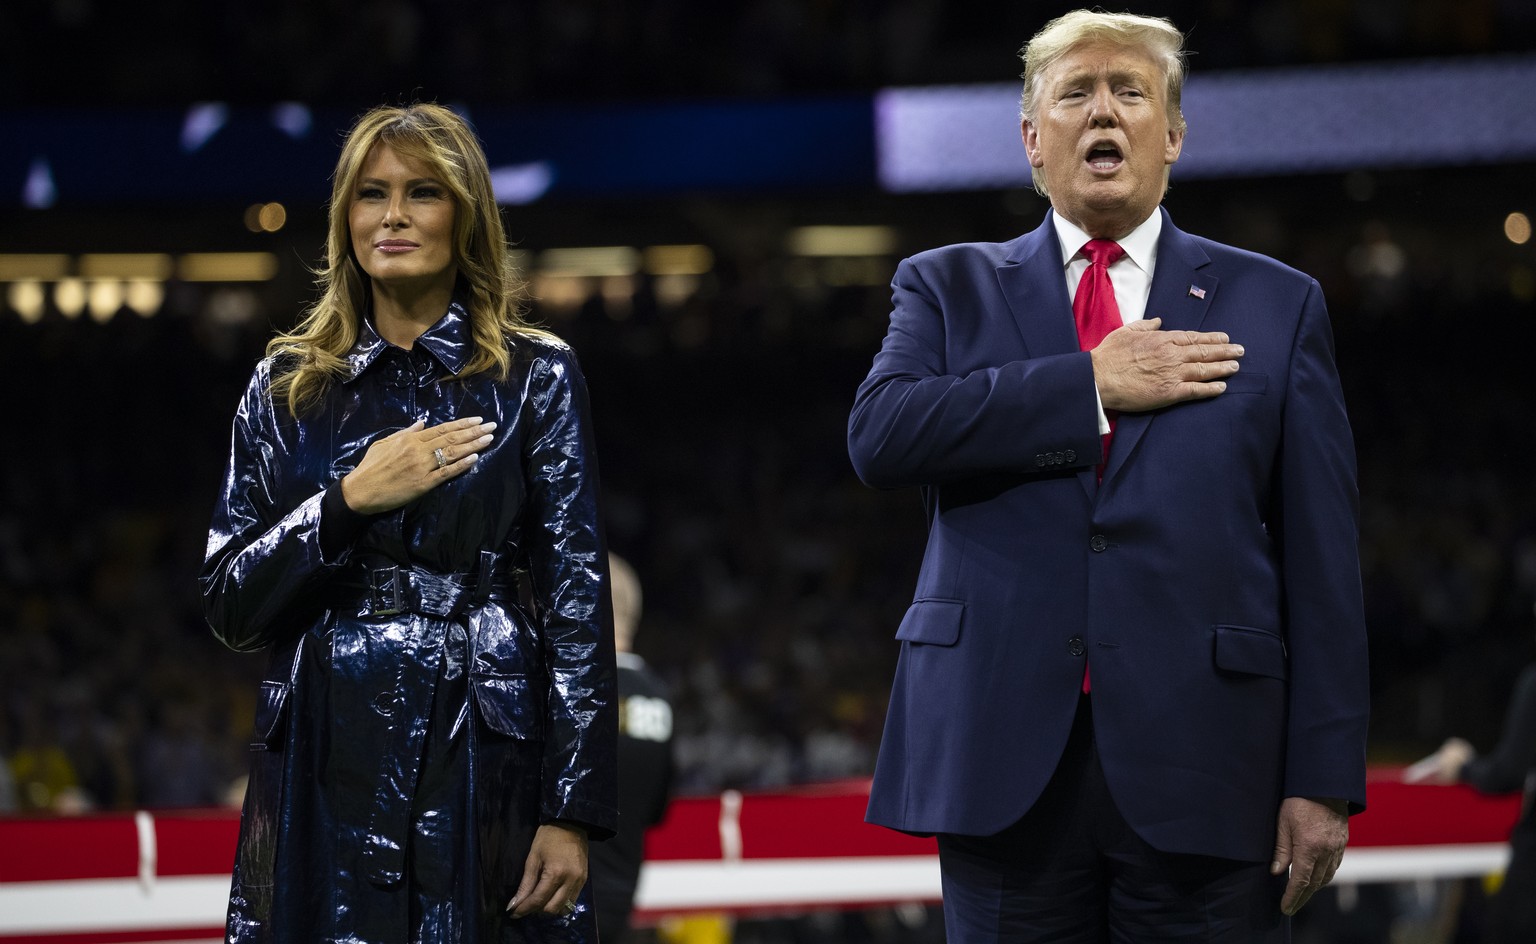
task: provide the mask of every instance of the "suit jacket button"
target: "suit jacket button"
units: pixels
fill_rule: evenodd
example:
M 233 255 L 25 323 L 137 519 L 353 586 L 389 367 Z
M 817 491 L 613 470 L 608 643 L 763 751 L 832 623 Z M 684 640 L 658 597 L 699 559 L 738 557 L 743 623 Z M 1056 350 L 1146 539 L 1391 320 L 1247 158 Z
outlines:
M 1109 545 L 1107 540 L 1102 534 L 1095 534 L 1090 539 L 1090 547 L 1093 552 L 1103 552 Z
M 1064 454 L 1066 462 L 1071 463 L 1076 461 L 1077 456 L 1076 455 L 1075 450 L 1068 449 Z
M 1047 457 L 1043 454 L 1037 454 L 1035 458 L 1035 463 L 1037 467 L 1045 467 L 1047 463 Z
M 1068 640 L 1068 650 L 1071 655 L 1075 657 L 1081 657 L 1085 652 L 1085 643 L 1081 637 L 1075 636 Z

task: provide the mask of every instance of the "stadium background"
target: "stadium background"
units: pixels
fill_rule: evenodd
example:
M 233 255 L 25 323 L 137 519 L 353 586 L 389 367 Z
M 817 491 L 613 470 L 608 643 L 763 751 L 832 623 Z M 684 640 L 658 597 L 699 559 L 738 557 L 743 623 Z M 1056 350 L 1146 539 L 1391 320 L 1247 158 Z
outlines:
M 639 650 L 674 686 L 682 792 L 767 788 L 868 774 L 924 527 L 914 494 L 872 492 L 855 481 L 842 444 L 848 406 L 884 331 L 890 274 L 901 255 L 959 239 L 1006 239 L 1036 225 L 1047 205 L 1019 181 L 954 180 L 909 191 L 883 177 L 881 104 L 893 88 L 1010 83 L 1019 44 L 1067 3 L 967 4 L 920 0 L 756 0 L 727 8 L 696 1 L 160 3 L 152 12 L 88 0 L 22 0 L 0 9 L 0 74 L 10 94 L 0 113 L 0 361 L 10 413 L 0 469 L 0 752 L 10 763 L 18 812 L 222 804 L 239 778 L 260 659 L 223 652 L 203 626 L 194 581 L 235 402 L 273 326 L 289 325 L 310 294 L 310 271 L 322 248 L 326 177 L 348 120 L 378 102 L 434 99 L 460 107 L 482 128 L 541 319 L 575 345 L 591 382 L 612 547 L 635 563 L 647 593 Z M 1385 75 L 1369 103 L 1342 101 L 1348 115 L 1374 116 L 1336 160 L 1229 166 L 1177 180 L 1165 204 L 1182 228 L 1273 255 L 1319 278 L 1328 296 L 1361 464 L 1364 563 L 1372 650 L 1373 763 L 1404 763 L 1456 733 L 1491 748 L 1514 674 L 1531 659 L 1536 569 L 1529 356 L 1536 312 L 1536 252 L 1530 240 L 1536 143 L 1523 97 L 1536 43 L 1536 8 L 1520 0 L 1179 0 L 1114 7 L 1169 16 L 1190 34 L 1192 84 Z M 740 940 L 873 936 L 872 925 L 785 920 L 737 928 Z M 1302 112 L 1262 122 L 1303 143 L 1325 116 Z M 1401 894 L 1372 898 L 1373 929 L 1411 917 Z M 1236 133 L 1193 117 L 1186 158 Z M 1419 143 L 1494 140 L 1427 156 Z

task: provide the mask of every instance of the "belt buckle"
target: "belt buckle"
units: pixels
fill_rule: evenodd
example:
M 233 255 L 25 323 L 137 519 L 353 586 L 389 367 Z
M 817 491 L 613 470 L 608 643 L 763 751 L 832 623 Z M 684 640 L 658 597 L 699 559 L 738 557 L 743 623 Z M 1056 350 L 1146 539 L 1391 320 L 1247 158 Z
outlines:
M 368 574 L 368 584 L 371 614 L 377 616 L 387 616 L 399 614 L 404 611 L 404 588 L 405 578 L 398 565 L 371 569 Z

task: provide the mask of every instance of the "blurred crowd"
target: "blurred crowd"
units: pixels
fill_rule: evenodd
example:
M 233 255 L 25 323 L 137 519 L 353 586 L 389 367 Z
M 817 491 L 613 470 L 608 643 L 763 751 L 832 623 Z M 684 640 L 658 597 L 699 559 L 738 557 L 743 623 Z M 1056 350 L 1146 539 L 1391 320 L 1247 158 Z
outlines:
M 855 480 L 843 449 L 847 409 L 886 328 L 887 286 L 820 281 L 786 253 L 738 253 L 722 241 L 713 268 L 690 297 L 659 299 L 643 277 L 622 298 L 594 283 L 585 304 L 534 310 L 577 348 L 590 382 L 612 547 L 636 565 L 647 608 L 635 647 L 674 689 L 680 792 L 763 788 L 870 773 L 897 648 L 891 637 L 907 604 L 925 532 L 917 494 L 868 490 Z M 173 289 L 163 313 L 149 320 L 123 314 L 104 325 L 49 316 L 33 326 L 0 314 L 0 365 L 14 409 L 0 485 L 0 758 L 0 808 L 59 811 L 218 804 L 237 797 L 262 657 L 224 652 L 203 626 L 195 580 L 234 405 L 272 324 L 290 320 L 304 296 L 301 278 L 283 300 L 257 296 L 258 317 L 234 327 L 211 320 L 207 295 Z M 1513 674 L 1536 653 L 1536 500 L 1530 482 L 1533 395 L 1525 362 L 1536 338 L 1536 284 L 1530 248 L 1508 244 L 1480 194 L 1519 182 L 1519 168 L 1373 177 L 1369 195 L 1355 178 L 1180 185 L 1168 204 L 1183 227 L 1273 254 L 1319 277 L 1328 295 L 1361 463 L 1364 556 L 1373 659 L 1373 761 L 1409 761 L 1454 732 L 1492 739 Z M 972 194 L 933 200 L 902 227 L 903 252 L 970 235 L 1001 239 L 1035 224 L 1044 205 L 1030 194 Z
M 0 36 L 8 39 L 0 77 L 16 102 L 53 104 L 185 103 L 187 99 L 247 102 L 370 103 L 413 96 L 502 104 L 711 95 L 759 95 L 860 91 L 887 85 L 999 80 L 1018 71 L 1012 54 L 1047 18 L 1083 3 L 956 4 L 933 0 L 744 0 L 726 10 L 706 0 L 522 0 L 513 4 L 460 0 L 381 0 L 365 4 L 334 0 L 284 0 L 263 4 L 168 0 L 149 6 L 89 0 L 14 0 L 0 7 Z M 1522 0 L 1131 0 L 1114 8 L 1167 16 L 1191 34 L 1201 70 L 1529 50 L 1536 42 L 1536 7 Z

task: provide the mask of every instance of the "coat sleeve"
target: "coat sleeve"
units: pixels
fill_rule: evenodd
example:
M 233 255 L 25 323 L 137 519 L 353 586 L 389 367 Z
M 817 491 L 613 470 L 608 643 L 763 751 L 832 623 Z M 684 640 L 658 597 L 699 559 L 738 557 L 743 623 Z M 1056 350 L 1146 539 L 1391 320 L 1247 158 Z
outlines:
M 527 552 L 549 685 L 541 815 L 545 821 L 568 820 L 583 824 L 595 840 L 611 835 L 617 824 L 617 719 L 616 676 L 606 551 L 598 510 L 599 483 L 584 382 L 573 356 L 566 350 L 556 350 L 535 360 L 529 384 L 532 418 L 526 457 L 530 527 L 527 532 Z
M 303 628 L 295 607 L 323 576 L 345 561 L 346 553 L 328 560 L 322 552 L 319 535 L 324 492 L 318 491 L 291 508 L 283 508 L 284 475 L 296 465 L 289 440 L 282 435 L 268 390 L 272 361 L 264 361 L 258 368 L 237 409 L 233 425 L 231 449 L 209 532 L 205 558 L 199 579 L 206 618 L 216 637 L 235 651 L 253 651 L 293 636 Z
M 1521 790 L 1536 765 L 1536 666 L 1529 666 L 1521 673 L 1508 708 L 1498 743 L 1490 753 L 1477 757 L 1465 764 L 1459 778 L 1485 793 L 1507 793 Z
M 983 284 L 960 284 L 941 294 L 934 290 L 919 256 L 901 262 L 893 280 L 893 307 L 888 332 L 870 372 L 857 393 L 848 428 L 849 453 L 856 472 L 867 485 L 889 488 L 931 484 L 986 473 L 1057 472 L 1094 465 L 1100 456 L 1099 413 L 1090 355 L 1080 352 L 1040 356 L 966 370 L 956 370 L 947 363 L 949 350 L 985 348 L 987 338 L 979 336 L 1013 315 L 1000 292 Z M 987 306 L 1001 311 L 966 310 Z
M 1365 808 L 1365 750 L 1369 705 L 1366 632 L 1358 550 L 1358 494 L 1354 444 L 1334 359 L 1332 334 L 1320 287 L 1312 280 L 1304 300 L 1288 378 L 1279 458 L 1278 509 L 1271 516 L 1280 544 L 1285 597 L 1286 639 L 1292 661 L 1284 791 L 1286 796 L 1347 799 L 1354 813 Z

